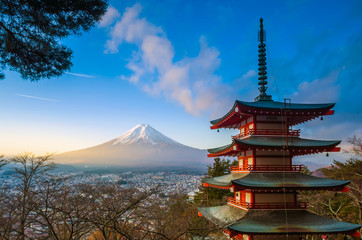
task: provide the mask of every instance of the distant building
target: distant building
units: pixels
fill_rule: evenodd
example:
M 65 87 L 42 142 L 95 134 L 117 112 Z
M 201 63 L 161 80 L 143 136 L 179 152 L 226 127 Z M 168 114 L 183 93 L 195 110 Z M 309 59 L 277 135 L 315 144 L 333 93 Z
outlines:
M 240 129 L 240 134 L 232 137 L 232 144 L 209 150 L 208 157 L 232 156 L 238 158 L 239 164 L 231 168 L 231 174 L 213 178 L 204 178 L 203 186 L 228 190 L 234 193 L 234 197 L 229 197 L 227 205 L 212 207 L 199 207 L 199 214 L 224 229 L 225 233 L 233 239 L 253 240 L 264 239 L 300 239 L 303 234 L 333 234 L 342 233 L 358 237 L 360 225 L 337 221 L 314 214 L 307 211 L 307 203 L 298 201 L 298 190 L 324 190 L 345 192 L 350 189 L 346 186 L 351 182 L 317 177 L 301 174 L 302 165 L 293 165 L 292 158 L 296 156 L 325 152 L 335 152 L 341 150 L 337 146 L 341 141 L 331 141 L 313 140 L 300 138 L 300 130 L 292 130 L 293 126 L 327 115 L 332 115 L 335 103 L 319 104 L 300 104 L 292 103 L 287 99 L 282 102 L 273 101 L 271 96 L 266 94 L 267 84 L 265 37 L 264 38 L 263 22 L 261 18 L 259 37 L 259 87 L 260 95 L 252 102 L 235 101 L 233 108 L 222 118 L 211 121 L 211 129 L 228 128 Z

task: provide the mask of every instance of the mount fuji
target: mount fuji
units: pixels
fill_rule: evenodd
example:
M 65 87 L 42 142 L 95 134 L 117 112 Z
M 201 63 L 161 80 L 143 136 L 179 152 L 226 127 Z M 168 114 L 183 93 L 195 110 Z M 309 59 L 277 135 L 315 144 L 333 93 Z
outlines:
M 89 148 L 62 153 L 54 156 L 56 162 L 64 164 L 80 164 L 98 166 L 142 167 L 189 167 L 197 168 L 204 167 L 208 164 L 206 150 L 197 149 L 182 144 L 164 135 L 147 124 L 138 125 L 116 138 L 102 144 Z

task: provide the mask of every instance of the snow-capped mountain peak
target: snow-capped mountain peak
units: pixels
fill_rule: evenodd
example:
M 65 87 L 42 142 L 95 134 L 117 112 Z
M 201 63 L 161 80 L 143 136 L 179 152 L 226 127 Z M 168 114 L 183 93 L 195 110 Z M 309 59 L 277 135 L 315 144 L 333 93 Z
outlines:
M 147 124 L 139 124 L 117 138 L 113 140 L 113 145 L 120 144 L 130 144 L 139 143 L 158 144 L 162 143 L 171 144 L 180 144 L 175 141 L 159 132 Z
M 207 153 L 203 150 L 184 145 L 173 140 L 159 132 L 147 124 L 142 124 L 134 127 L 117 138 L 111 140 L 95 146 L 83 149 L 62 153 L 55 156 L 56 161 L 66 163 L 107 166 L 148 167 L 170 166 L 187 167 L 195 167 L 206 166 L 205 157 Z

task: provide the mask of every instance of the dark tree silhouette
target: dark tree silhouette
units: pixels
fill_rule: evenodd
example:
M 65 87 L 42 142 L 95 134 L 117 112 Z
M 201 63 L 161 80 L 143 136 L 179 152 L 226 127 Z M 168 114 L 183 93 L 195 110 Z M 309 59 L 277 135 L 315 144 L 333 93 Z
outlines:
M 72 34 L 78 35 L 83 31 L 89 30 L 96 22 L 100 20 L 107 8 L 107 0 L 4 0 L 0 0 L 0 79 L 5 77 L 1 71 L 7 67 L 12 70 L 17 71 L 21 74 L 22 78 L 34 81 L 44 78 L 59 76 L 71 67 L 71 63 L 72 51 L 61 43 L 60 40 Z
M 0 156 L 0 169 L 9 162 L 8 161 L 8 160 L 3 157 L 5 156 L 1 155 Z

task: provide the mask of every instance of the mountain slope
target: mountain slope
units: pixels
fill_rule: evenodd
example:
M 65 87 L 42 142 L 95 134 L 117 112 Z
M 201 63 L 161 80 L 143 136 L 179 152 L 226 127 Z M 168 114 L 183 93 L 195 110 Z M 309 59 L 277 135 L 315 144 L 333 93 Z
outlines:
M 137 166 L 142 167 L 172 166 L 187 167 L 201 167 L 207 164 L 206 150 L 202 150 L 184 145 L 175 141 L 159 132 L 147 124 L 136 126 L 120 136 L 105 143 L 93 147 L 59 154 L 54 156 L 55 160 L 60 163 L 75 164 L 98 165 L 109 165 L 133 167 Z

